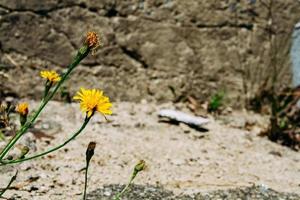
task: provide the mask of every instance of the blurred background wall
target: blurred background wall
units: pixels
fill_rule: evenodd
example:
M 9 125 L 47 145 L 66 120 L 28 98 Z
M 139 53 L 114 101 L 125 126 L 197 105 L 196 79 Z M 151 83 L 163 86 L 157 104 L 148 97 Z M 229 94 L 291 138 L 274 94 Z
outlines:
M 241 105 L 244 95 L 253 95 L 259 88 L 268 84 L 269 78 L 274 70 L 274 58 L 279 75 L 278 84 L 291 84 L 289 53 L 292 28 L 300 18 L 300 2 L 295 0 L 274 0 L 270 8 L 270 0 L 257 1 L 253 0 L 236 1 L 224 0 L 42 0 L 0 0 L 0 92 L 2 96 L 9 96 L 37 98 L 41 96 L 43 88 L 42 81 L 39 75 L 39 71 L 46 68 L 55 69 L 62 72 L 81 45 L 87 30 L 93 30 L 102 34 L 103 40 L 103 45 L 94 56 L 89 56 L 75 71 L 73 76 L 66 85 L 66 89 L 73 95 L 80 86 L 102 88 L 113 100 L 138 101 L 144 99 L 161 102 L 170 101 L 182 101 L 191 96 L 201 101 L 206 99 L 217 91 L 225 91 L 226 96 L 233 105 Z

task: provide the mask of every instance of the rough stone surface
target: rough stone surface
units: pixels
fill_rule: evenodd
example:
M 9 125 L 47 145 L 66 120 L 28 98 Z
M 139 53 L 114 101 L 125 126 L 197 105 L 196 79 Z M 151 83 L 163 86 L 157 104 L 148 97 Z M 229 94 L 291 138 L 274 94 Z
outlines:
M 254 186 L 242 188 L 238 188 L 226 190 L 219 190 L 188 195 L 175 195 L 170 191 L 164 189 L 160 187 L 137 185 L 132 185 L 128 192 L 121 198 L 124 200 L 133 200 L 131 199 L 139 200 L 145 200 L 143 199 L 152 200 L 220 200 L 229 200 L 237 199 L 265 200 L 296 200 L 300 198 L 300 196 L 296 194 L 290 193 L 281 193 L 265 187 L 261 186 Z M 89 194 L 89 200 L 109 200 L 113 198 L 115 194 L 121 191 L 125 186 L 123 185 L 108 185 L 101 189 L 94 191 Z
M 39 97 L 43 88 L 38 73 L 46 67 L 56 69 L 62 72 L 68 64 L 83 40 L 83 35 L 91 29 L 101 33 L 103 37 L 103 46 L 95 56 L 90 56 L 77 68 L 67 86 L 72 94 L 81 86 L 102 88 L 114 100 L 120 100 L 139 101 L 143 99 L 159 101 L 180 101 L 190 94 L 202 101 L 219 89 L 226 90 L 229 98 L 237 105 L 241 101 L 236 101 L 241 94 L 243 70 L 247 66 L 250 70 L 249 77 L 243 78 L 254 83 L 261 83 L 271 70 L 268 69 L 268 35 L 265 29 L 269 21 L 267 10 L 257 0 L 255 4 L 250 4 L 245 1 L 239 6 L 236 19 L 232 1 L 224 0 L 220 1 L 202 0 L 160 0 L 156 1 L 148 0 L 104 0 L 100 1 L 92 0 L 48 0 L 44 1 L 36 0 L 0 0 L 0 82 L 1 94 L 23 97 Z M 295 23 L 300 17 L 300 11 L 299 0 L 276 1 L 272 11 L 276 30 L 280 35 L 278 44 L 287 43 L 285 35 L 289 35 L 290 31 Z M 290 81 L 289 70 L 284 70 L 285 80 Z M 286 44 L 279 49 L 286 49 Z M 237 56 L 237 48 L 241 55 Z M 280 51 L 279 56 L 284 53 Z

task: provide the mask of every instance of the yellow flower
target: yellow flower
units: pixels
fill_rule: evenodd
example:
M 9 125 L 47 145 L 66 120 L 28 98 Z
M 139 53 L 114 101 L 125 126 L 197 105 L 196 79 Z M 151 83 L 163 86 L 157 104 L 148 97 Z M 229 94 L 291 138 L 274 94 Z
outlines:
M 40 74 L 41 77 L 46 79 L 52 83 L 53 83 L 57 82 L 61 80 L 61 77 L 53 70 L 49 71 L 41 71 Z
M 21 115 L 26 116 L 27 115 L 29 111 L 28 107 L 28 103 L 24 102 L 25 103 L 21 103 L 17 105 L 16 111 Z
M 76 96 L 73 97 L 73 99 L 81 101 L 80 102 L 80 107 L 83 112 L 87 114 L 88 117 L 92 116 L 94 114 L 95 110 L 104 115 L 108 115 L 112 114 L 112 111 L 110 110 L 112 106 L 112 105 L 108 97 L 103 94 L 103 91 L 95 89 L 89 89 L 81 88 L 80 91 L 78 91 Z
M 89 47 L 94 49 L 97 48 L 100 44 L 98 35 L 94 32 L 91 31 L 87 33 L 86 39 L 86 43 L 88 46 Z

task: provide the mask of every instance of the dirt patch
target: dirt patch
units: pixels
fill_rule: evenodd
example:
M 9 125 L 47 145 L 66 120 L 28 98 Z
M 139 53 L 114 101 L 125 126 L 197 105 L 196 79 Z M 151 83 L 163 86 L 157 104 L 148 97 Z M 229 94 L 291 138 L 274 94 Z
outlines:
M 145 102 L 141 104 L 122 102 L 114 104 L 114 115 L 110 116 L 108 124 L 99 114 L 95 116 L 82 134 L 63 149 L 43 158 L 17 165 L 1 168 L 1 188 L 6 184 L 17 168 L 21 171 L 14 185 L 18 190 L 11 190 L 6 193 L 6 197 L 18 196 L 22 199 L 69 199 L 80 198 L 84 181 L 85 149 L 90 141 L 96 141 L 97 145 L 89 173 L 89 191 L 93 191 L 109 184 L 126 184 L 133 167 L 139 159 L 144 159 L 148 165 L 148 169 L 140 174 L 135 181 L 136 184 L 144 184 L 158 185 L 172 191 L 177 195 L 182 193 L 189 194 L 206 191 L 250 186 L 254 184 L 270 188 L 280 192 L 292 192 L 299 193 L 300 175 L 300 154 L 290 149 L 271 142 L 266 138 L 257 137 L 256 129 L 249 131 L 231 127 L 236 124 L 235 120 L 243 118 L 240 114 L 233 114 L 231 118 L 227 117 L 227 121 L 213 120 L 205 127 L 210 130 L 206 132 L 200 132 L 183 125 L 178 126 L 170 124 L 158 122 L 157 111 L 162 108 L 175 108 L 172 104 L 157 105 Z M 40 151 L 63 142 L 66 137 L 80 127 L 84 117 L 80 111 L 78 104 L 65 104 L 57 102 L 51 102 L 44 111 L 36 127 L 40 128 L 46 133 L 54 137 L 54 139 L 44 138 L 38 140 L 30 132 L 22 142 L 30 146 L 31 152 Z M 247 115 L 243 114 L 244 118 L 250 118 L 259 126 L 263 123 L 265 119 L 255 114 Z M 37 102 L 30 102 L 30 108 L 37 106 Z

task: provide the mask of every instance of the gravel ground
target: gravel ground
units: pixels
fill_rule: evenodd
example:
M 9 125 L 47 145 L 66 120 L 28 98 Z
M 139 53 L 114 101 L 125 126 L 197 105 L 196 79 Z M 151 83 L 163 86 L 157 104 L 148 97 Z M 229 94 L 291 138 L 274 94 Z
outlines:
M 282 193 L 266 188 L 262 186 L 255 186 L 225 190 L 218 190 L 202 193 L 198 193 L 187 195 L 176 195 L 172 192 L 164 189 L 160 187 L 137 185 L 133 185 L 129 191 L 129 192 L 124 195 L 122 199 L 125 200 L 129 200 L 133 199 L 138 200 L 162 200 L 207 200 L 245 200 L 299 200 L 300 196 L 296 194 L 288 193 Z M 117 192 L 120 192 L 125 185 L 107 185 L 102 188 L 97 190 L 90 193 L 88 197 L 89 200 L 111 200 Z
M 96 115 L 81 135 L 61 150 L 43 158 L 20 164 L 0 168 L 0 187 L 4 187 L 17 168 L 19 171 L 19 175 L 11 190 L 6 193 L 5 197 L 14 197 L 14 199 L 52 200 L 67 199 L 81 199 L 84 180 L 85 152 L 87 146 L 90 141 L 96 141 L 97 145 L 89 173 L 89 191 L 93 199 L 109 198 L 102 195 L 108 190 L 119 190 L 119 186 L 110 184 L 126 184 L 133 167 L 139 159 L 144 159 L 148 165 L 147 170 L 139 174 L 134 183 L 140 185 L 158 185 L 160 188 L 137 186 L 131 191 L 149 191 L 149 195 L 154 195 L 153 199 L 165 199 L 162 195 L 172 199 L 191 199 L 192 197 L 182 195 L 192 195 L 199 199 L 224 199 L 216 196 L 219 192 L 226 199 L 235 199 L 235 194 L 239 194 L 241 199 L 252 199 L 249 195 L 269 195 L 269 197 L 256 197 L 260 199 L 272 199 L 271 196 L 282 195 L 286 192 L 300 194 L 300 154 L 290 149 L 271 142 L 264 138 L 256 136 L 260 129 L 266 125 L 265 118 L 252 114 L 234 112 L 217 120 L 211 118 L 211 122 L 204 127 L 210 131 L 201 132 L 184 125 L 176 125 L 158 122 L 157 111 L 162 108 L 175 108 L 172 104 L 157 105 L 144 102 L 138 104 L 123 102 L 114 104 L 114 115 L 108 117 L 110 122 L 105 121 L 100 115 Z M 46 108 L 35 127 L 49 136 L 40 138 L 35 134 L 29 133 L 22 139 L 21 144 L 29 145 L 31 153 L 38 152 L 61 143 L 73 132 L 80 127 L 84 117 L 80 112 L 78 104 L 65 104 L 57 102 L 51 102 Z M 253 185 L 260 185 L 264 188 L 271 188 L 281 193 L 270 190 L 265 194 L 257 187 L 249 187 Z M 36 102 L 30 101 L 30 108 L 38 106 Z M 129 199 L 138 199 L 138 195 L 134 197 L 128 196 Z M 143 196 L 139 199 L 152 199 Z M 17 147 L 12 153 L 18 153 Z M 204 193 L 212 196 L 206 198 Z M 245 126 L 248 130 L 240 129 Z

